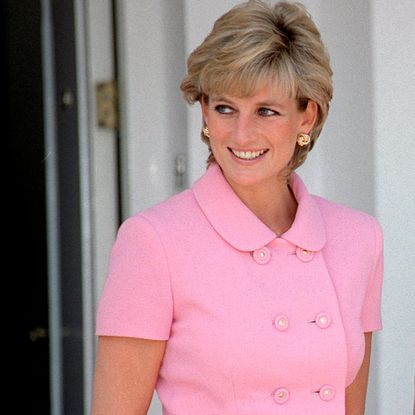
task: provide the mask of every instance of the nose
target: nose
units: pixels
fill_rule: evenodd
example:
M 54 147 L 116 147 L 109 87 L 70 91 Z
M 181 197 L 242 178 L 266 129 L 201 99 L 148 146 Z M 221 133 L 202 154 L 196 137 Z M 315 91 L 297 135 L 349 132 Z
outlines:
M 236 144 L 243 148 L 248 146 L 253 140 L 253 121 L 251 117 L 247 115 L 240 113 L 235 119 L 233 127 L 233 138 Z

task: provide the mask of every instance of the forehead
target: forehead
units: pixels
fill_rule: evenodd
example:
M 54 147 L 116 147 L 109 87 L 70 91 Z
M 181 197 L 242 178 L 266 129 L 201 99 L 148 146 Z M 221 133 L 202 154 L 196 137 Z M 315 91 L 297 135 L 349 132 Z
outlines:
M 289 92 L 282 88 L 278 82 L 272 81 L 274 82 L 266 82 L 268 83 L 258 85 L 256 89 L 251 89 L 249 92 L 241 90 L 237 88 L 231 88 L 226 91 L 214 91 L 210 94 L 211 100 L 223 99 L 234 100 L 247 99 L 251 101 L 267 103 L 277 102 L 281 103 L 293 100 L 294 99 Z
M 295 98 L 297 94 L 297 86 L 295 81 L 289 77 L 278 77 L 274 74 L 264 73 L 260 73 L 255 76 L 246 77 L 228 73 L 222 77 L 210 78 L 204 86 L 205 92 L 207 96 L 220 95 L 226 95 L 236 97 L 252 97 L 261 94 L 276 98 Z

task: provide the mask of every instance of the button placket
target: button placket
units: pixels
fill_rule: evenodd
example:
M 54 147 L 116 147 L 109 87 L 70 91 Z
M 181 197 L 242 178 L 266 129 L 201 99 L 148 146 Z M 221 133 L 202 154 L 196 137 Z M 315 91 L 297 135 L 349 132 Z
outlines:
M 313 323 L 315 323 L 319 328 L 324 329 L 328 328 L 331 325 L 332 321 L 330 315 L 324 312 L 317 314 Z
M 274 324 L 278 331 L 286 331 L 289 327 L 289 320 L 287 316 L 283 314 L 279 314 L 274 320 Z
M 275 402 L 279 404 L 283 404 L 289 400 L 289 396 L 290 396 L 289 392 L 287 388 L 279 388 L 273 393 Z
M 265 246 L 266 247 L 263 247 L 254 251 L 253 252 L 253 258 L 257 263 L 262 265 L 266 264 L 270 261 L 271 257 L 271 252 L 269 248 Z
M 319 397 L 324 401 L 329 401 L 333 399 L 335 397 L 336 391 L 334 387 L 334 386 L 326 384 L 321 387 L 319 393 Z
M 298 247 L 296 249 L 296 254 L 298 259 L 303 262 L 308 262 L 312 260 L 314 256 L 314 252 L 308 250 L 304 248 Z

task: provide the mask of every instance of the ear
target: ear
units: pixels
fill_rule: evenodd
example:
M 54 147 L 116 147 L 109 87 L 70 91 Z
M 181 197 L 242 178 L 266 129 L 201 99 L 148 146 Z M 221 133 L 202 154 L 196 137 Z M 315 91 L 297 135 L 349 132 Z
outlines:
M 303 111 L 302 116 L 301 126 L 300 127 L 302 132 L 309 134 L 313 127 L 317 119 L 318 111 L 318 107 L 317 103 L 309 99 L 306 109 Z

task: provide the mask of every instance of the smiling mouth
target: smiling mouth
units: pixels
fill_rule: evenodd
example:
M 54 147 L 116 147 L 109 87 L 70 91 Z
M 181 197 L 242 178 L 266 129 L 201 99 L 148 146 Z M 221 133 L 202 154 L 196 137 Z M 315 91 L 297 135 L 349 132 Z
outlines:
M 267 152 L 268 152 L 268 149 L 265 149 L 257 151 L 241 151 L 235 150 L 231 148 L 228 148 L 236 157 L 242 160 L 253 160 L 258 158 Z

